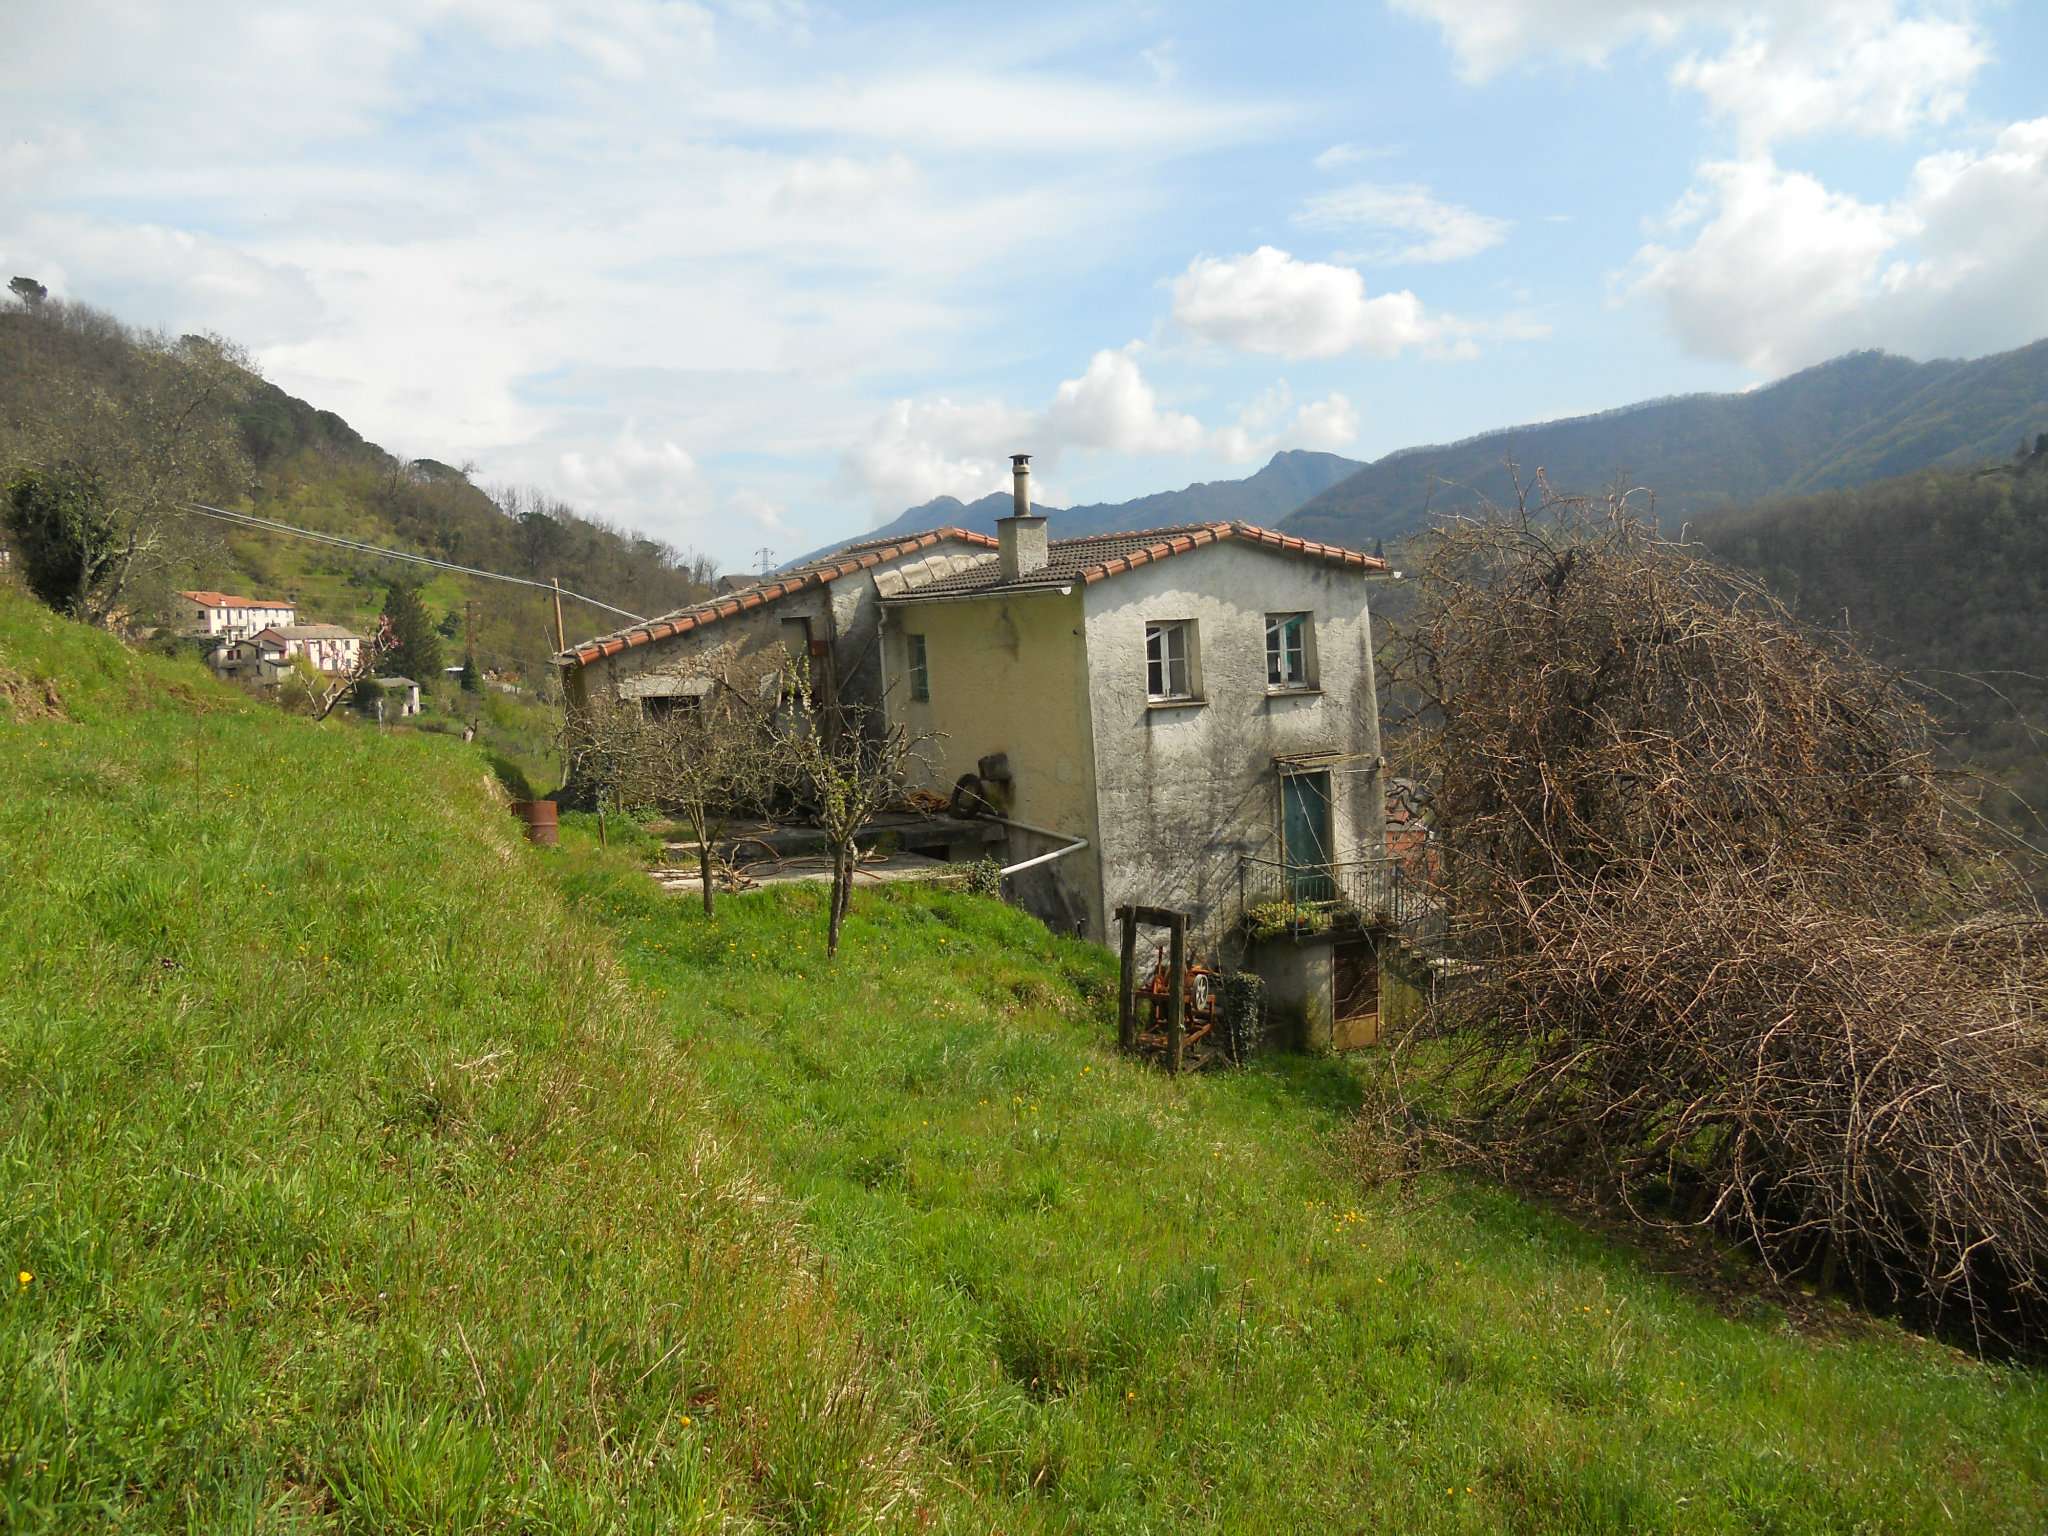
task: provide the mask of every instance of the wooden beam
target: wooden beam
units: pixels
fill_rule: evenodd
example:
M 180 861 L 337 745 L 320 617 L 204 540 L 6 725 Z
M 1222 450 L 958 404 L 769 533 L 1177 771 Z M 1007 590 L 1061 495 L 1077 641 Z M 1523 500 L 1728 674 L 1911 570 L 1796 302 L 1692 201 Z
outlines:
M 1176 923 L 1186 924 L 1186 913 L 1173 909 L 1131 904 L 1116 907 L 1116 915 L 1121 919 L 1128 915 L 1138 923 L 1150 926 L 1171 927 Z
M 1185 990 L 1186 986 L 1186 914 L 1176 912 L 1170 925 L 1170 984 L 1167 1042 L 1167 1066 L 1170 1073 L 1180 1073 L 1183 1063 Z
M 1134 973 L 1137 924 L 1130 908 L 1118 908 L 1118 916 L 1121 928 L 1121 949 L 1119 1003 L 1119 1046 L 1123 1052 L 1132 1052 L 1136 1049 L 1137 1029 L 1134 990 Z

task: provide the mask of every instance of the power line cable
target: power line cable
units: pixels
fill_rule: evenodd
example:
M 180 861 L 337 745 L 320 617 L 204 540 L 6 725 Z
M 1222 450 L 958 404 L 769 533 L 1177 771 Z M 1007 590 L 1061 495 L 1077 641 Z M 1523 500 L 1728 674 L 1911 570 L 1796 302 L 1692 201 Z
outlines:
M 409 552 L 388 549 L 336 535 L 298 527 L 248 513 L 238 512 L 198 503 L 184 503 L 186 510 L 258 531 L 284 533 L 368 555 L 420 564 L 457 573 L 515 584 L 577 600 L 635 623 L 647 622 L 644 617 L 593 598 L 548 583 L 461 565 Z

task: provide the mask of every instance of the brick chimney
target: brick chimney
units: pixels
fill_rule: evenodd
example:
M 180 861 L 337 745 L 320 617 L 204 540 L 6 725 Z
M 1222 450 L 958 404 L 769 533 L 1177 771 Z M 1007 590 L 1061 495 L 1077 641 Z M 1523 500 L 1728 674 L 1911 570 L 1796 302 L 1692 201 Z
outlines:
M 999 568 L 1004 582 L 1015 581 L 1044 569 L 1049 559 L 1046 518 L 1033 512 L 1030 498 L 1029 475 L 1029 454 L 1013 454 L 1014 503 L 1012 515 L 998 520 Z

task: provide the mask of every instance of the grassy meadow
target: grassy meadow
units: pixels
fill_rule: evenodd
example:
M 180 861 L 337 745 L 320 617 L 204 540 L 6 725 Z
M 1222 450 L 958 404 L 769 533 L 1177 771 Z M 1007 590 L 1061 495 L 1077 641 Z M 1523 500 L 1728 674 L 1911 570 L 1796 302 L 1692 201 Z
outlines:
M 1763 1304 L 1731 1317 L 1612 1245 L 1510 1195 L 1451 1178 L 1367 1187 L 1348 1130 L 1367 1066 L 1281 1057 L 1247 1071 L 1172 1081 L 1113 1054 L 1113 960 L 996 903 L 929 889 L 861 890 L 838 963 L 823 959 L 823 889 L 793 888 L 723 900 L 714 919 L 640 875 L 621 836 L 601 852 L 575 816 L 553 854 L 516 842 L 485 752 L 432 732 L 309 724 L 0 595 L 0 1383 L 0 1529 L 273 1532 L 2037 1531 L 2048 1525 L 2048 1396 L 2038 1378 L 1875 1323 L 1805 1331 Z
M 1374 1191 L 1361 1184 L 1350 1134 L 1363 1067 L 1282 1055 L 1244 1072 L 1172 1080 L 1114 1055 L 1114 959 L 992 901 L 903 885 L 859 896 L 837 967 L 822 958 L 823 894 L 789 887 L 724 902 L 715 921 L 585 853 L 571 853 L 564 874 L 578 904 L 607 911 L 633 979 L 655 996 L 679 1046 L 721 1103 L 723 1123 L 801 1204 L 834 1286 L 884 1355 L 892 1395 L 912 1404 L 963 1484 L 1015 1512 L 1006 1529 L 1077 1531 L 2038 1531 L 2048 1524 L 2048 1395 L 2037 1378 L 1874 1323 L 1804 1334 L 1767 1305 L 1732 1318 L 1605 1241 L 1507 1194 L 1445 1178 Z
M 900 1405 L 885 1400 L 861 1328 L 820 1273 L 795 1211 L 719 1128 L 681 1048 L 619 971 L 601 934 L 567 907 L 491 792 L 482 756 L 444 738 L 288 718 L 210 681 L 199 667 L 150 660 L 0 593 L 0 1104 L 0 1530 L 24 1531 L 705 1531 L 991 1528 L 960 1506 Z

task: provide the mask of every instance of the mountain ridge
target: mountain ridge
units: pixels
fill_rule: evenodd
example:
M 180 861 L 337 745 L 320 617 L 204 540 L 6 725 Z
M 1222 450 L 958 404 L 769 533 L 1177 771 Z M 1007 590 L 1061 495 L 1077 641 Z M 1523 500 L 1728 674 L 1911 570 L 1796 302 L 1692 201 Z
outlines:
M 2048 340 L 1978 359 L 1918 361 L 1878 351 L 1848 353 L 1752 391 L 1668 396 L 1585 415 L 1495 429 L 1455 441 L 1395 450 L 1312 497 L 1281 523 L 1299 535 L 1353 544 L 1411 535 L 1439 512 L 1514 499 L 1513 462 L 1525 482 L 1540 469 L 1554 489 L 1590 493 L 1624 480 L 1653 488 L 1666 525 L 1759 499 L 1848 487 L 1929 468 L 1977 463 L 2009 454 L 2013 443 L 2048 425 Z
M 1236 519 L 1277 521 L 1317 493 L 1361 467 L 1362 462 L 1323 452 L 1296 449 L 1277 451 L 1264 467 L 1244 479 L 1194 482 L 1178 490 L 1157 492 L 1120 503 L 1093 503 L 1063 508 L 1034 504 L 1034 510 L 1048 517 L 1051 537 L 1070 538 L 1177 523 Z M 955 526 L 992 534 L 996 519 L 1008 515 L 1014 501 L 1008 492 L 993 492 L 968 503 L 946 494 L 905 510 L 895 518 L 860 537 L 861 542 Z M 850 541 L 838 541 L 805 554 L 790 565 L 802 564 Z

